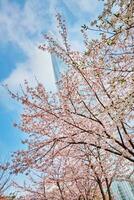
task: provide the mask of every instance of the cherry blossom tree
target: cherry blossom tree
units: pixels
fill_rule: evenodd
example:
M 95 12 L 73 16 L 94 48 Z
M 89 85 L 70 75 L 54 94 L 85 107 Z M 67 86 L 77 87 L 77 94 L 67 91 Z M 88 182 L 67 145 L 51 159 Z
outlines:
M 63 44 L 59 44 L 53 36 L 49 35 L 45 35 L 45 44 L 41 45 L 40 49 L 47 51 L 61 59 L 68 66 L 68 70 L 62 76 L 58 83 L 58 91 L 54 93 L 50 93 L 46 91 L 44 86 L 40 83 L 33 89 L 25 80 L 25 89 L 22 95 L 9 92 L 11 96 L 21 103 L 24 107 L 24 111 L 22 115 L 20 124 L 14 125 L 28 134 L 28 139 L 23 142 L 28 146 L 27 150 L 18 151 L 14 155 L 12 168 L 15 173 L 27 171 L 31 169 L 38 170 L 45 174 L 45 186 L 47 188 L 44 199 L 55 199 L 59 200 L 78 199 L 84 199 L 85 200 L 94 199 L 112 200 L 112 195 L 110 189 L 111 184 L 114 178 L 128 176 L 132 171 L 134 160 L 134 145 L 133 122 L 133 110 L 134 78 L 133 74 L 134 42 L 133 34 L 134 32 L 133 21 L 133 1 L 110 1 L 108 0 L 104 7 L 104 11 L 97 22 L 93 22 L 92 25 L 96 24 L 101 35 L 98 39 L 89 41 L 88 34 L 89 27 L 84 25 L 82 29 L 82 33 L 84 37 L 85 48 L 83 52 L 73 51 L 68 41 L 67 30 L 65 23 L 60 14 L 56 15 L 58 23 L 58 28 Z
M 3 163 L 5 164 L 1 163 L 0 166 L 0 198 L 4 198 L 4 194 L 6 191 L 11 185 L 11 175 L 9 169 L 9 163 Z
M 124 177 L 123 174 L 128 175 L 130 174 L 131 170 L 126 167 L 127 162 L 123 164 L 120 160 L 116 160 L 111 157 L 110 159 L 105 157 L 105 152 L 103 153 L 94 149 L 90 150 L 84 149 L 84 153 L 86 152 L 86 156 L 81 158 L 81 156 L 77 159 L 73 157 L 69 158 L 61 156 L 53 160 L 53 164 L 51 166 L 47 166 L 47 170 L 42 167 L 41 177 L 38 172 L 37 177 L 29 175 L 30 184 L 25 184 L 22 186 L 16 184 L 17 188 L 19 188 L 21 192 L 25 193 L 25 197 L 22 198 L 33 200 L 33 199 L 46 200 L 66 200 L 72 199 L 76 200 L 80 199 L 95 200 L 100 199 L 109 200 L 113 199 L 110 189 L 111 184 L 113 179 L 117 178 Z M 47 165 L 47 163 L 44 164 Z M 45 176 L 44 172 L 45 170 Z

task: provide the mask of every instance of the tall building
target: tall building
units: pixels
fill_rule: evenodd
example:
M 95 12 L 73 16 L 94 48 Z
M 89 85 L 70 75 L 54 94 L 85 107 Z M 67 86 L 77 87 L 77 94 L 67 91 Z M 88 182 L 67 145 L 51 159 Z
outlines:
M 64 60 L 62 60 L 58 57 L 57 56 L 55 53 L 51 53 L 51 59 L 54 72 L 54 74 L 56 82 L 60 80 L 62 74 L 67 71 L 68 66 L 62 61 Z M 53 32 L 50 31 L 49 33 L 55 40 L 56 41 L 60 44 L 60 42 Z M 49 44 L 50 48 L 51 46 L 51 41 Z
M 56 81 L 60 80 L 62 74 L 66 72 L 68 67 L 67 66 L 65 63 L 54 54 L 52 52 L 51 57 L 52 63 L 55 77 Z
M 134 181 L 132 182 L 133 181 L 120 180 L 117 180 L 113 181 L 113 182 L 111 186 L 111 191 L 114 198 L 114 200 L 134 200 Z

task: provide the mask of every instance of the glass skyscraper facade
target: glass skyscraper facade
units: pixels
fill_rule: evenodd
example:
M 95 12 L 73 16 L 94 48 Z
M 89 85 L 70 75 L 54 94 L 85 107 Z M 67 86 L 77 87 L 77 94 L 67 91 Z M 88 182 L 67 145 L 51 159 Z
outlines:
M 66 72 L 68 67 L 67 66 L 65 63 L 54 54 L 51 54 L 51 57 L 53 68 L 56 81 L 60 80 L 62 74 Z
M 116 180 L 115 182 L 114 180 L 111 186 L 111 191 L 114 198 L 114 200 L 134 200 L 134 180 L 133 182 L 131 181 L 120 180 Z

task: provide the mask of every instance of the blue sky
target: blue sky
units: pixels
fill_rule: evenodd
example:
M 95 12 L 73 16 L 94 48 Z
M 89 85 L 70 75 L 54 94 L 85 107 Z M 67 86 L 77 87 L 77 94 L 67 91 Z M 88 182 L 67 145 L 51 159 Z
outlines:
M 38 45 L 44 42 L 42 34 L 51 30 L 55 35 L 56 32 L 55 15 L 57 11 L 65 16 L 68 25 L 72 46 L 77 49 L 81 49 L 81 40 L 80 30 L 81 26 L 97 16 L 101 9 L 101 4 L 96 0 L 27 0 L 0 0 L 0 80 L 1 84 L 8 84 L 9 88 L 14 91 L 18 91 L 21 83 L 22 86 L 25 79 L 28 79 L 31 85 L 35 86 L 35 75 L 39 81 L 41 81 L 48 90 L 54 90 L 55 87 L 53 69 L 51 63 L 50 54 L 42 52 L 38 49 Z M 0 158 L 5 160 L 10 158 L 11 152 L 23 147 L 21 143 L 24 134 L 12 126 L 14 122 L 18 121 L 21 108 L 18 104 L 11 99 L 4 88 L 0 85 L 0 151 L 1 153 Z M 94 38 L 94 33 L 89 33 L 90 38 Z

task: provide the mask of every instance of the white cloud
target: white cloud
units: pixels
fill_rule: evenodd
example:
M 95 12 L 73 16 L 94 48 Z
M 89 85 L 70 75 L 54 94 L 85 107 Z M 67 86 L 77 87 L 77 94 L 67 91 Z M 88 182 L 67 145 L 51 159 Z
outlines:
M 17 65 L 17 66 L 7 79 L 4 80 L 4 84 L 8 84 L 11 89 L 14 90 L 18 89 L 19 86 L 24 84 L 24 80 L 28 80 L 31 86 L 35 86 L 37 83 L 35 79 L 35 76 L 39 82 L 43 83 L 48 90 L 53 90 L 55 86 L 53 71 L 52 65 L 51 62 L 50 54 L 42 52 L 41 50 L 37 49 L 36 48 L 32 55 L 25 63 L 21 63 Z
M 50 55 L 49 54 L 38 49 L 39 42 L 42 36 L 41 33 L 43 26 L 48 26 L 48 21 L 43 18 L 43 11 L 46 6 L 43 1 L 38 2 L 37 0 L 27 0 L 23 9 L 16 4 L 11 3 L 11 2 L 6 0 L 1 2 L 0 23 L 0 42 L 5 41 L 5 45 L 9 41 L 18 46 L 23 51 L 27 58 L 26 62 L 20 63 L 16 63 L 16 66 L 11 66 L 13 70 L 11 74 L 1 83 L 3 84 L 7 84 L 11 90 L 18 90 L 20 84 L 23 85 L 25 79 L 27 79 L 33 87 L 36 84 L 35 77 L 41 82 L 43 83 L 48 90 L 53 90 L 55 87 L 53 70 L 51 62 Z M 1 102 L 5 102 L 6 105 L 9 109 L 9 102 L 7 97 L 5 97 L 6 93 L 1 96 Z M 1 93 L 3 90 L 1 87 L 0 89 Z M 4 99 L 6 98 L 6 102 Z
M 63 1 L 68 8 L 73 14 L 74 15 L 78 16 L 77 17 L 83 14 L 83 12 L 88 12 L 90 14 L 94 13 L 95 9 L 96 10 L 98 2 L 97 0 L 66 0 L 68 1 L 64 0 Z

